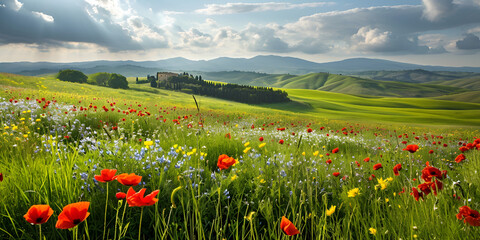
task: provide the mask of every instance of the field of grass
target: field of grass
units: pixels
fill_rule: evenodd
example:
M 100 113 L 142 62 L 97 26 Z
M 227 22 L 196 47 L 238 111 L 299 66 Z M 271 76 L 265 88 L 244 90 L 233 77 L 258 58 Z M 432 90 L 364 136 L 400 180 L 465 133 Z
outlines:
M 50 76 L 39 78 L 0 73 L 0 139 L 0 170 L 2 174 L 0 202 L 0 239 L 182 239 L 476 239 L 480 233 L 480 217 L 473 212 L 458 216 L 460 207 L 466 206 L 480 211 L 480 178 L 475 169 L 480 169 L 480 137 L 478 104 L 426 99 L 373 98 L 310 90 L 288 90 L 293 102 L 286 105 L 254 106 L 198 96 L 198 109 L 191 95 L 151 88 L 144 84 L 130 84 L 130 90 L 118 90 L 90 85 L 61 82 Z M 116 169 L 115 175 L 130 172 L 142 177 L 138 184 L 127 186 L 116 180 L 106 183 L 94 179 L 103 169 Z M 57 229 L 59 216 L 66 205 L 79 202 L 89 202 L 88 217 L 81 211 L 71 212 L 72 230 Z M 24 217 L 31 205 L 48 204 L 54 212 L 49 220 L 41 225 L 30 225 Z M 126 199 L 117 200 L 116 193 L 128 191 L 131 186 L 136 193 L 145 187 L 146 194 L 159 190 L 155 197 L 143 199 L 130 193 Z M 234 166 L 220 162 L 223 153 L 238 161 Z M 418 151 L 406 152 L 407 145 L 419 145 Z M 465 160 L 456 162 L 463 144 Z M 290 220 L 293 225 L 282 224 L 282 215 Z M 292 237 L 286 235 L 295 229 L 300 233 Z M 424 196 L 415 198 L 415 191 Z
M 456 80 L 432 82 L 434 84 L 449 86 L 463 88 L 471 90 L 480 90 L 480 77 L 476 76 L 478 77 L 466 78 L 456 79 Z

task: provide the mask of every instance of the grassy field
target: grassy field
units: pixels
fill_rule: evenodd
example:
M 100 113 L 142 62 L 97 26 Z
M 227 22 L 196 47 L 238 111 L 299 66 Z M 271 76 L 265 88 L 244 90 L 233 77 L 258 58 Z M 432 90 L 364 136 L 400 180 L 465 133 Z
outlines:
M 134 79 L 130 79 L 130 90 L 118 90 L 90 85 L 61 82 L 50 76 L 34 77 L 0 74 L 0 83 L 3 89 L 0 94 L 0 170 L 2 174 L 0 202 L 0 239 L 171 239 L 476 239 L 479 234 L 480 216 L 457 215 L 460 207 L 467 206 L 480 211 L 480 178 L 475 169 L 480 169 L 480 137 L 478 104 L 425 99 L 365 97 L 311 90 L 287 90 L 294 101 L 286 105 L 254 106 L 198 96 L 198 109 L 191 95 L 151 88 L 146 84 L 133 84 Z M 102 169 L 116 169 L 115 175 L 132 172 L 143 178 L 130 191 L 146 190 L 145 195 L 159 189 L 158 194 L 143 201 L 137 194 L 122 200 L 116 198 L 117 191 L 127 193 L 130 187 L 117 180 L 107 183 L 94 180 Z M 89 201 L 88 218 L 80 211 L 70 213 L 73 226 L 70 231 L 55 227 L 65 205 Z M 54 212 L 49 220 L 41 225 L 31 225 L 22 216 L 35 204 L 48 204 Z M 224 153 L 239 162 L 225 169 L 226 163 L 218 164 Z M 299 233 L 292 237 L 292 225 L 284 226 L 282 216 L 290 220 Z M 407 145 L 419 145 L 418 151 L 406 152 Z M 466 160 L 456 162 L 461 146 Z M 415 200 L 415 190 L 424 196 Z

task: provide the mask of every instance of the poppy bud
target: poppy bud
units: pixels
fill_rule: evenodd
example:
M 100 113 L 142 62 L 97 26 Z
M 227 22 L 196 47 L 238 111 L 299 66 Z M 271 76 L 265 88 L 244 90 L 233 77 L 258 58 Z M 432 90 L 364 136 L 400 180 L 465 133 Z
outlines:
M 119 200 L 124 199 L 126 196 L 126 194 L 122 192 L 118 192 L 117 194 L 116 192 L 116 198 Z

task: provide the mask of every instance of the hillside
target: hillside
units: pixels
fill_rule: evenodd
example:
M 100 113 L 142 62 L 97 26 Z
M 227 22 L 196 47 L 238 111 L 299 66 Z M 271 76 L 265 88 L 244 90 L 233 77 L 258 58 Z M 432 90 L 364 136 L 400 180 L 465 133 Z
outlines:
M 269 55 L 267 56 L 257 56 L 250 58 L 232 58 L 224 57 L 208 60 L 190 60 L 185 58 L 179 57 L 153 61 L 94 61 L 65 63 L 45 62 L 22 62 L 0 63 L 0 72 L 5 72 L 29 75 L 37 75 L 49 73 L 55 73 L 62 69 L 68 68 L 82 71 L 86 73 L 103 72 L 113 72 L 132 77 L 151 75 L 158 71 L 191 72 L 195 71 L 208 72 L 235 71 L 261 72 L 273 74 L 296 74 L 300 75 L 315 72 L 323 72 L 349 74 L 366 71 L 396 71 L 422 69 L 429 71 L 449 71 L 472 72 L 480 73 L 480 67 L 459 67 L 437 66 L 429 66 L 398 62 L 380 59 L 358 58 L 347 59 L 339 61 L 319 63 L 298 58 Z
M 395 81 L 413 83 L 424 83 L 436 81 L 447 81 L 462 78 L 467 78 L 476 76 L 480 76 L 480 74 L 476 73 L 468 72 L 457 72 L 435 71 L 428 71 L 420 69 L 413 70 L 391 71 L 368 71 L 356 73 L 353 75 L 362 78 L 367 78 L 377 80 L 391 81 Z
M 357 96 L 346 94 L 304 89 L 286 89 L 292 102 L 286 103 L 251 105 L 202 96 L 196 96 L 200 107 L 201 111 L 221 111 L 233 113 L 250 112 L 271 115 L 280 114 L 293 116 L 306 115 L 304 116 L 333 120 L 363 121 L 367 122 L 374 118 L 376 122 L 401 123 L 408 122 L 420 124 L 430 124 L 476 126 L 480 126 L 480 104 L 448 101 L 432 99 L 393 98 L 377 97 L 377 98 Z M 80 97 L 88 102 L 93 98 L 112 98 L 130 100 L 141 102 L 154 102 L 162 105 L 169 104 L 191 108 L 196 108 L 190 94 L 178 92 L 152 88 L 145 84 L 133 84 L 136 79 L 130 78 L 129 90 L 117 90 L 93 85 L 63 82 L 56 80 L 53 76 L 37 77 L 32 77 L 10 74 L 0 73 L 0 85 L 5 89 L 13 87 L 18 90 L 26 88 L 25 92 L 41 97 L 44 92 L 56 93 L 56 98 L 60 100 L 69 101 L 75 96 Z
M 456 87 L 461 88 L 472 90 L 480 90 L 480 76 L 476 76 L 478 77 L 466 78 L 459 79 L 448 81 L 437 81 L 431 83 L 433 84 Z
M 452 101 L 464 102 L 479 103 L 480 103 L 480 91 L 469 91 L 471 92 L 467 92 L 449 95 L 441 96 L 433 98 L 435 99 Z

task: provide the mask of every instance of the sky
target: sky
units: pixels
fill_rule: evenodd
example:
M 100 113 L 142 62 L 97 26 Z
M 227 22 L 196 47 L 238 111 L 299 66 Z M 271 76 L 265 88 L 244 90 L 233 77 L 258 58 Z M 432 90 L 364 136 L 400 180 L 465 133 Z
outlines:
M 273 55 L 297 57 L 316 62 L 327 62 L 357 57 L 376 58 L 427 65 L 458 66 L 469 66 L 480 67 L 480 0 L 339 0 L 335 1 L 291 0 L 200 1 L 194 0 L 0 0 L 0 62 L 32 61 L 69 62 L 100 60 L 128 60 L 143 61 L 182 57 L 194 60 L 209 59 L 221 57 L 237 57 L 248 58 L 260 55 Z

